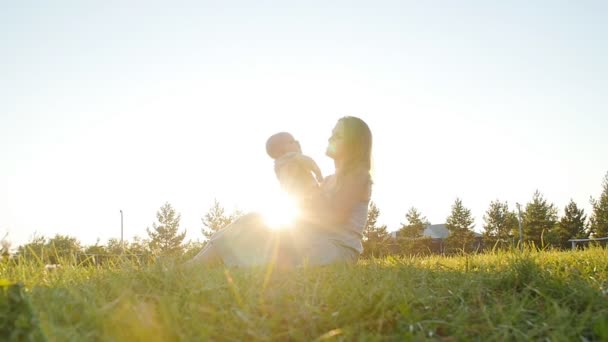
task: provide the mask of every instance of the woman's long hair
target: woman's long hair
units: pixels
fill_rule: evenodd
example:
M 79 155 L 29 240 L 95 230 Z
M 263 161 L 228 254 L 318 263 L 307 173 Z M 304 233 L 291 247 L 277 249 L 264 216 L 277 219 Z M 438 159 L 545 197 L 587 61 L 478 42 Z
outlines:
M 342 123 L 344 130 L 343 144 L 345 160 L 342 168 L 338 174 L 336 174 L 338 183 L 341 183 L 340 179 L 351 174 L 362 172 L 368 177 L 370 186 L 371 186 L 371 177 L 372 139 L 372 134 L 370 128 L 362 119 L 351 116 L 347 116 L 339 119 L 338 123 Z
M 347 116 L 339 119 L 338 123 L 342 124 L 344 128 L 344 142 L 343 142 L 345 151 L 344 172 L 349 172 L 355 170 L 363 169 L 369 172 L 371 168 L 372 134 L 367 124 L 359 118 L 351 116 Z

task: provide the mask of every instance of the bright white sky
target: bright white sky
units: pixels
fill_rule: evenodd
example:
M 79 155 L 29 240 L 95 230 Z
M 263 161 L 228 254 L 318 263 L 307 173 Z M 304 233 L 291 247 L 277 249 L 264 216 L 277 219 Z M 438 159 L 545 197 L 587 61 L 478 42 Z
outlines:
M 374 133 L 375 199 L 382 213 L 380 220 L 395 231 L 410 206 L 415 206 L 434 223 L 444 223 L 457 196 L 475 215 L 476 229 L 481 230 L 483 214 L 492 199 L 526 203 L 537 188 L 562 210 L 571 197 L 588 211 L 590 196 L 598 197 L 603 176 L 608 170 L 608 20 L 608 3 L 604 1 L 458 1 L 322 1 L 288 5 L 283 2 L 151 2 L 20 1 L 2 6 L 0 20 L 0 232 L 18 245 L 37 235 L 69 234 L 88 244 L 120 236 L 120 208 L 125 212 L 125 238 L 145 235 L 145 228 L 154 222 L 156 210 L 167 200 L 182 214 L 182 226 L 193 240 L 202 238 L 200 218 L 216 198 L 229 209 L 254 210 L 266 205 L 269 196 L 278 192 L 271 160 L 265 155 L 264 144 L 267 135 L 284 129 L 293 133 L 326 174 L 332 171 L 331 161 L 324 156 L 325 145 L 336 120 L 343 115 L 358 115 L 367 121 Z

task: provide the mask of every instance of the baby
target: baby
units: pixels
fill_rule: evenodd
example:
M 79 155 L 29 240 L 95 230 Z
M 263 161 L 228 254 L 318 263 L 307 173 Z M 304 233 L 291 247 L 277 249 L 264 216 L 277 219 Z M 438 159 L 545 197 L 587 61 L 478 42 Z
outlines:
M 282 188 L 291 196 L 300 203 L 310 198 L 318 187 L 323 178 L 320 169 L 313 159 L 302 154 L 300 145 L 291 134 L 285 132 L 281 132 L 271 136 L 266 143 L 266 150 L 268 154 L 275 162 L 274 169 L 277 177 Z

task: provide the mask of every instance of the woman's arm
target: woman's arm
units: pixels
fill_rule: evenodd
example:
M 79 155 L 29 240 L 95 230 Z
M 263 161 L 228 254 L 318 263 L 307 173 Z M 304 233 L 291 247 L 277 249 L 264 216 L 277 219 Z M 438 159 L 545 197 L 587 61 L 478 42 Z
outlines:
M 343 176 L 338 183 L 337 175 L 332 175 L 327 177 L 322 184 L 321 188 L 314 200 L 315 210 L 318 214 L 318 219 L 326 223 L 346 223 L 352 214 L 353 207 L 358 203 L 369 199 L 371 191 L 371 180 L 368 172 L 362 171 Z

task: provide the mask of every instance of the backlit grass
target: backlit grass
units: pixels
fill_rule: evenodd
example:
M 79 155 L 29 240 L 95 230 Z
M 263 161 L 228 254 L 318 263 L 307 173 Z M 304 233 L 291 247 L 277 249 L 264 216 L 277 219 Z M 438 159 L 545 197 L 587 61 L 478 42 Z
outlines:
M 266 269 L 237 269 L 183 270 L 168 261 L 147 266 L 118 262 L 102 268 L 65 265 L 55 271 L 45 271 L 43 266 L 35 263 L 2 264 L 0 278 L 24 284 L 26 296 L 43 335 L 50 340 L 144 341 L 253 340 L 441 340 L 608 340 L 608 252 L 600 247 L 570 252 L 503 252 L 455 257 L 389 258 L 374 260 L 362 260 L 354 267 L 334 266 L 270 272 Z M 1 319 L 8 321 L 11 317 L 6 309 Z

